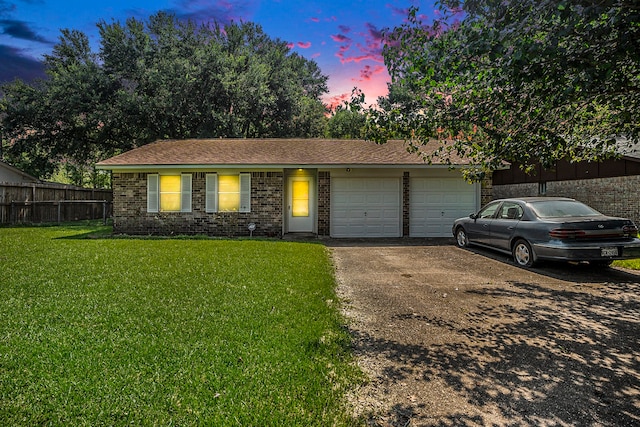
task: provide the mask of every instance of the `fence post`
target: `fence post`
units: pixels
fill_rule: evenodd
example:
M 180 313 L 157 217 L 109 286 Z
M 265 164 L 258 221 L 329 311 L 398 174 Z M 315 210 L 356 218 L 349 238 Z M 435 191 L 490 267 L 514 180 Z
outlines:
M 12 199 L 11 203 L 9 215 L 9 222 L 12 224 L 14 224 L 14 202 Z
M 103 209 L 103 225 L 106 225 L 107 223 L 107 213 L 106 215 L 107 209 L 107 201 L 105 200 L 104 199 L 102 203 Z
M 57 221 L 59 225 L 61 222 L 61 205 L 62 205 L 61 201 L 57 201 Z

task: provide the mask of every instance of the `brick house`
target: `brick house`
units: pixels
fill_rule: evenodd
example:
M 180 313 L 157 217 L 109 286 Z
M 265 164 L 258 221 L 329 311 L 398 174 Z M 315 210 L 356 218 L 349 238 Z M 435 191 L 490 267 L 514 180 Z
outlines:
M 507 169 L 495 171 L 492 176 L 492 190 L 494 198 L 518 197 L 544 195 L 569 197 L 579 200 L 608 215 L 619 216 L 632 219 L 636 224 L 640 224 L 640 150 L 636 147 L 625 151 L 627 152 L 618 159 L 606 160 L 602 162 L 584 162 L 570 163 L 566 161 L 557 161 L 555 167 L 548 169 L 537 167 L 533 174 L 525 174 L 516 164 Z
M 193 139 L 157 141 L 98 163 L 99 168 L 112 171 L 112 184 L 114 195 L 114 232 L 132 234 L 203 234 L 217 236 L 280 236 L 290 233 L 304 233 L 335 237 L 450 237 L 452 220 L 477 210 L 482 203 L 490 200 L 490 193 L 484 194 L 480 184 L 470 184 L 463 180 L 460 169 L 467 164 L 463 159 L 453 158 L 454 165 L 426 164 L 418 154 L 408 152 L 402 141 L 393 141 L 380 145 L 365 141 L 309 139 Z M 427 145 L 424 150 L 435 149 Z M 256 227 L 249 231 L 250 223 Z

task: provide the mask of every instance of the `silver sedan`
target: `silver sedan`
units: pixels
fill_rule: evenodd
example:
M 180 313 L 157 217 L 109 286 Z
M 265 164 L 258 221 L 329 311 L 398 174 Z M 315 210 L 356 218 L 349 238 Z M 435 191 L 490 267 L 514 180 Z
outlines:
M 512 255 L 516 264 L 523 267 L 531 267 L 540 260 L 568 261 L 587 261 L 594 265 L 609 266 L 613 260 L 622 259 L 640 258 L 640 241 L 636 225 L 629 219 L 607 216 L 574 199 L 554 197 L 524 197 L 494 200 L 475 213 L 455 221 L 452 230 L 457 244 L 460 248 L 475 245 L 489 248 Z

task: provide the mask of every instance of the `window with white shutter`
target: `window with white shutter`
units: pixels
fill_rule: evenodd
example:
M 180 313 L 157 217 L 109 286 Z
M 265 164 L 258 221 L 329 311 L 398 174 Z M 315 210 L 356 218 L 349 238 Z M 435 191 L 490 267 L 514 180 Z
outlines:
M 205 207 L 205 212 L 209 213 L 213 213 L 218 211 L 217 202 L 218 199 L 217 194 L 217 174 L 206 174 Z
M 213 173 L 206 175 L 205 206 L 205 211 L 209 213 L 218 212 L 241 212 L 245 213 L 251 211 L 251 173 L 244 173 L 233 175 L 225 175 Z
M 155 213 L 159 211 L 159 179 L 158 174 L 147 174 L 147 212 Z
M 192 208 L 192 174 L 181 174 L 181 212 L 191 212 Z
M 251 173 L 241 173 L 239 179 L 240 177 L 240 203 L 239 212 L 251 212 Z
M 192 174 L 171 175 L 147 174 L 147 212 L 191 212 L 192 208 Z

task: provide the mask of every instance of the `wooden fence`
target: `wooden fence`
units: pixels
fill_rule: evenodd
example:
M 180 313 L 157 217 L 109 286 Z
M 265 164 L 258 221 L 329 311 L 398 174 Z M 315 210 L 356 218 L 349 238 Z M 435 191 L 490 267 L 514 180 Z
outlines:
M 40 183 L 12 184 L 0 183 L 0 224 L 33 223 L 56 222 L 95 219 L 105 220 L 112 215 L 112 190 L 94 189 L 89 189 L 67 185 L 51 183 Z

